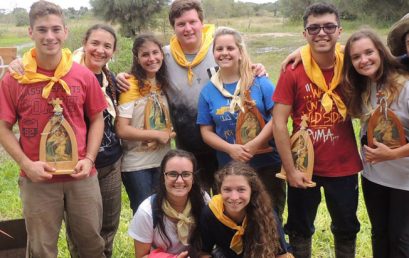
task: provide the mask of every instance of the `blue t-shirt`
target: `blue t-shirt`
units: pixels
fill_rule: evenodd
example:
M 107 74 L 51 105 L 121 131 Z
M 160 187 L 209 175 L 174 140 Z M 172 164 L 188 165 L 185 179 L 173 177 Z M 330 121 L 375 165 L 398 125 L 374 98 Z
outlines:
M 202 90 L 199 96 L 198 107 L 197 124 L 202 125 L 210 125 L 214 127 L 216 134 L 228 143 L 234 144 L 236 140 L 236 125 L 239 112 L 231 113 L 229 112 L 229 108 L 231 99 L 224 97 L 216 87 L 209 81 Z M 267 77 L 256 77 L 253 84 L 250 89 L 250 96 L 255 102 L 257 108 L 266 122 L 271 119 L 270 111 L 273 107 L 274 103 L 272 100 L 272 96 L 274 92 L 274 86 Z M 250 164 L 252 167 L 257 168 L 273 165 L 280 165 L 281 163 L 279 156 L 275 149 L 273 141 L 272 143 L 274 150 L 272 153 L 258 154 L 251 159 Z M 217 156 L 219 163 L 219 167 L 223 167 L 227 163 L 232 160 L 228 154 L 217 150 Z M 233 95 L 237 82 L 229 84 L 224 84 L 224 88 Z

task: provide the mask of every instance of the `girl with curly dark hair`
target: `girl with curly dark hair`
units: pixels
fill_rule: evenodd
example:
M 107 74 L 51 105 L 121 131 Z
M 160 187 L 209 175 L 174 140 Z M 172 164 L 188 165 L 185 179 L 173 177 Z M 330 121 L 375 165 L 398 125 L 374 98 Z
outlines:
M 200 257 L 218 257 L 233 258 L 244 257 L 248 258 L 269 257 L 291 257 L 289 253 L 286 253 L 286 245 L 281 227 L 277 220 L 276 216 L 272 212 L 271 201 L 263 185 L 254 169 L 245 163 L 233 161 L 217 172 L 215 177 L 218 189 L 220 194 L 214 196 L 207 206 L 203 209 L 200 220 L 199 227 L 202 243 L 202 252 Z M 216 249 L 212 250 L 215 245 Z

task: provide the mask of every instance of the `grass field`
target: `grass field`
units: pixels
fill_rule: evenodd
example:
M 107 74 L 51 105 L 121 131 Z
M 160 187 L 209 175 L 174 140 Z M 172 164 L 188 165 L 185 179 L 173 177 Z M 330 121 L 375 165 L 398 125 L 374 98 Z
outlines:
M 221 26 L 230 26 L 244 33 L 248 48 L 254 62 L 262 63 L 267 69 L 271 79 L 275 84 L 278 78 L 280 63 L 290 52 L 305 43 L 302 34 L 302 24 L 292 25 L 283 24 L 283 18 L 263 17 L 249 17 L 251 18 L 221 19 L 207 21 Z M 0 220 L 18 218 L 22 216 L 21 205 L 17 183 L 18 175 L 18 168 L 15 163 L 0 152 Z M 316 232 L 313 239 L 313 257 L 335 257 L 333 251 L 333 239 L 330 229 L 330 219 L 323 201 L 320 206 L 316 220 Z M 125 191 L 123 191 L 121 219 L 120 227 L 115 239 L 114 250 L 114 257 L 133 257 L 133 244 L 127 233 L 127 227 L 131 217 L 131 212 Z M 370 235 L 370 227 L 362 196 L 360 193 L 358 214 L 361 225 L 361 230 L 358 235 L 357 250 L 357 257 L 372 257 Z M 114 72 L 125 71 L 129 70 L 131 62 L 130 51 L 132 44 L 132 39 L 120 38 L 118 44 L 118 50 L 110 67 Z M 18 45 L 31 41 L 25 34 L 27 30 L 0 25 L 0 47 Z M 69 21 L 70 34 L 66 46 L 72 49 L 81 46 L 82 36 L 88 26 L 98 21 L 92 19 L 83 21 Z M 345 30 L 340 41 L 345 42 L 348 35 L 361 25 L 356 23 L 344 23 Z M 59 244 L 59 257 L 69 257 L 65 242 L 65 235 L 61 232 Z M 375 29 L 385 39 L 387 29 Z M 157 34 L 163 40 L 169 39 L 169 35 Z M 359 127 L 358 123 L 354 121 L 357 131 Z

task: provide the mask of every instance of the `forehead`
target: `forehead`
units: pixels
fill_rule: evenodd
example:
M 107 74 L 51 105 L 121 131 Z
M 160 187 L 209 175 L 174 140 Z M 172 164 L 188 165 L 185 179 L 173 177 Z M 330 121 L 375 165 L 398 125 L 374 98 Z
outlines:
M 235 46 L 235 41 L 234 36 L 229 34 L 226 34 L 224 35 L 217 36 L 216 40 L 215 38 L 215 45 L 228 44 L 234 44 Z
M 189 171 L 193 170 L 193 166 L 192 162 L 188 159 L 184 157 L 171 157 L 167 162 L 165 167 L 165 171 Z
M 321 25 L 323 24 L 332 23 L 337 24 L 337 22 L 336 15 L 332 13 L 326 13 L 322 14 L 316 15 L 311 14 L 307 19 L 307 26 L 311 24 L 317 24 Z
M 115 40 L 115 39 L 112 34 L 102 29 L 96 29 L 98 30 L 93 30 L 90 34 L 88 40 L 97 40 L 101 41 L 112 42 L 112 44 Z
M 365 38 L 361 38 L 351 43 L 350 55 L 351 54 L 353 54 L 359 52 L 363 50 L 370 49 L 376 49 L 374 44 L 372 40 L 370 38 L 364 37 Z
M 245 186 L 249 187 L 249 183 L 246 177 L 245 177 L 241 175 L 229 175 L 225 177 L 224 178 L 222 182 L 222 186 L 227 186 L 231 187 L 238 186 Z
M 65 27 L 62 17 L 52 14 L 48 15 L 42 16 L 36 18 L 32 26 L 33 28 L 38 27 L 54 27 L 58 26 L 61 27 Z
M 155 43 L 151 41 L 147 41 L 143 43 L 140 47 L 138 51 L 139 52 L 152 51 L 156 50 L 160 50 L 160 47 Z
M 180 17 L 175 18 L 175 23 L 180 22 L 182 22 L 188 20 L 200 20 L 196 9 L 192 9 L 184 11 Z

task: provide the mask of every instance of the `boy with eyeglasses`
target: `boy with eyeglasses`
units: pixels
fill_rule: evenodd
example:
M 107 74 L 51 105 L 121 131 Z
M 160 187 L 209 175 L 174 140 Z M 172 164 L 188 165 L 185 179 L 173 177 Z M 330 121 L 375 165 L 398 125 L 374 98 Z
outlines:
M 343 61 L 343 54 L 337 44 L 338 39 L 342 30 L 338 13 L 333 5 L 325 3 L 315 3 L 307 8 L 303 17 L 305 30 L 303 34 L 308 44 L 301 48 L 302 63 L 293 70 L 289 66 L 285 72 L 281 74 L 273 98 L 276 104 L 273 110 L 273 118 L 274 135 L 277 147 L 285 169 L 287 173 L 288 186 L 288 219 L 284 229 L 288 235 L 295 257 L 311 257 L 311 238 L 314 232 L 314 222 L 321 199 L 320 187 L 323 187 L 328 210 L 332 219 L 331 228 L 334 235 L 336 257 L 355 257 L 355 249 L 356 235 L 360 228 L 356 213 L 358 202 L 358 173 L 362 168 L 355 140 L 351 120 L 346 111 L 339 86 Z M 308 119 L 308 133 L 313 143 L 314 153 L 314 164 L 312 181 L 316 182 L 317 187 L 307 187 L 311 180 L 307 178 L 306 174 L 296 169 L 291 151 L 290 138 L 287 127 L 287 122 L 290 115 L 293 121 L 293 133 L 297 132 L 301 126 L 301 117 L 306 115 Z

